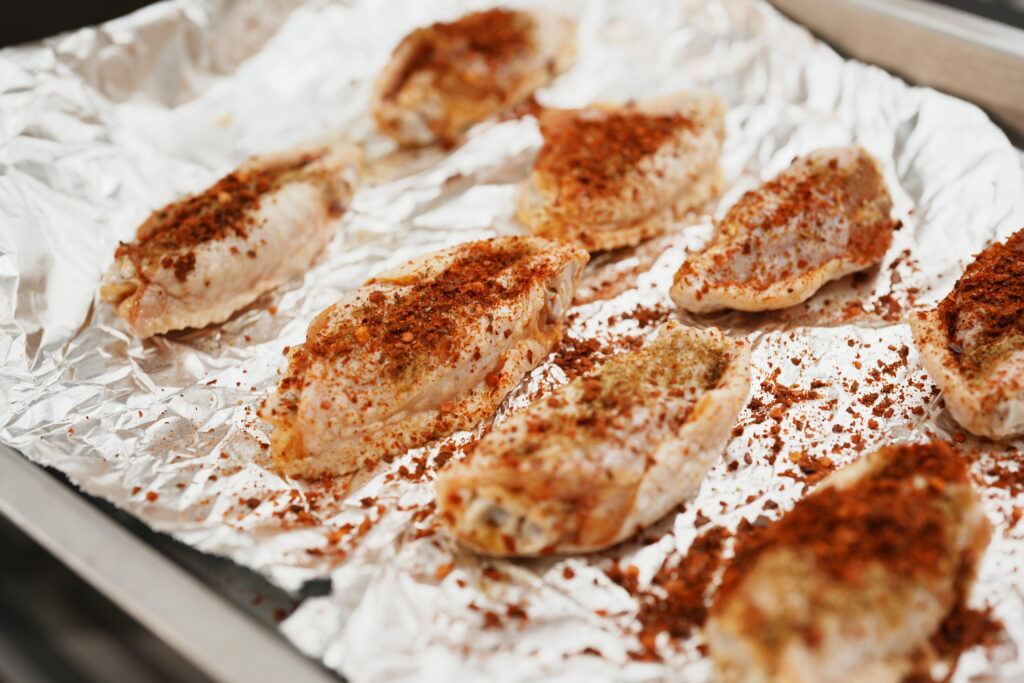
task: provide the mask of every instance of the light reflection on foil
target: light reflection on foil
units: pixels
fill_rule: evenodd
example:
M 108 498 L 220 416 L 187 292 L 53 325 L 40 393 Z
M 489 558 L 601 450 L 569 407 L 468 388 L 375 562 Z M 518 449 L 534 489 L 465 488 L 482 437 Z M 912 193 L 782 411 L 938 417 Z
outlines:
M 332 595 L 307 601 L 282 626 L 288 639 L 354 679 L 703 679 L 709 672 L 696 638 L 663 646 L 664 664 L 632 661 L 634 601 L 600 570 L 613 558 L 637 566 L 646 581 L 669 555 L 684 553 L 694 537 L 696 514 L 732 529 L 743 519 L 779 516 L 805 489 L 794 455 L 827 456 L 842 464 L 883 442 L 957 432 L 917 362 L 904 321 L 910 306 L 932 304 L 950 288 L 971 254 L 1024 225 L 1024 158 L 977 108 L 929 90 L 909 87 L 878 69 L 842 59 L 763 3 L 746 0 L 563 3 L 580 27 L 578 63 L 537 98 L 554 107 L 651 96 L 694 87 L 712 88 L 729 104 L 723 166 L 729 184 L 712 215 L 801 154 L 828 145 L 862 144 L 881 160 L 904 226 L 881 267 L 829 285 L 807 304 L 777 313 L 682 317 L 688 323 L 719 326 L 755 341 L 752 404 L 739 417 L 742 428 L 691 504 L 637 540 L 592 557 L 556 557 L 524 562 L 482 560 L 460 550 L 433 528 L 431 477 L 438 459 L 470 435 L 410 453 L 343 502 L 325 485 L 288 482 L 268 469 L 266 429 L 254 417 L 254 405 L 276 384 L 284 346 L 300 342 L 313 315 L 374 273 L 415 255 L 467 240 L 520 231 L 512 216 L 513 184 L 525 176 L 541 139 L 532 118 L 482 124 L 459 149 L 400 153 L 376 131 L 366 109 L 373 78 L 396 42 L 412 27 L 457 16 L 480 2 L 178 1 L 154 6 L 103 26 L 0 52 L 0 350 L 0 439 L 190 545 L 252 567 L 288 589 L 330 573 Z M 117 245 L 156 206 L 203 187 L 250 155 L 321 138 L 344 138 L 364 146 L 370 184 L 359 192 L 328 254 L 305 277 L 264 298 L 222 326 L 141 342 L 127 338 L 110 308 L 96 302 L 96 286 Z M 701 248 L 712 231 L 708 214 L 636 249 L 598 257 L 588 271 L 569 335 L 620 344 L 654 331 L 629 315 L 638 307 L 667 307 L 670 279 L 686 252 Z M 1024 606 L 1019 568 L 1024 560 L 1024 528 L 1011 528 L 1012 508 L 1024 503 L 995 488 L 985 491 L 986 507 L 996 530 L 973 601 L 994 605 L 1013 642 L 994 653 L 968 652 L 956 678 L 1023 676 Z M 565 380 L 550 362 L 533 373 L 502 412 Z M 777 384 L 817 394 L 775 411 L 761 409 Z M 968 441 L 984 451 L 976 472 L 1005 453 Z M 508 604 L 523 605 L 527 620 L 507 616 Z M 500 616 L 495 628 L 483 628 L 488 611 Z

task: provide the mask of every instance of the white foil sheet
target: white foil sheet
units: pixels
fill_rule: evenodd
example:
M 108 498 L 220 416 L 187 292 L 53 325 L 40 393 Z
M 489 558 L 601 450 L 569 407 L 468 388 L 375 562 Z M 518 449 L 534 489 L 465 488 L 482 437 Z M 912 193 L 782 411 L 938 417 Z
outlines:
M 707 87 L 729 104 L 723 165 L 728 188 L 710 213 L 720 215 L 741 193 L 786 167 L 793 157 L 827 145 L 862 144 L 881 160 L 903 226 L 882 266 L 829 285 L 808 303 L 783 312 L 683 319 L 721 327 L 755 342 L 752 398 L 766 398 L 761 383 L 778 368 L 777 382 L 804 390 L 821 379 L 820 396 L 766 417 L 747 407 L 738 418 L 743 427 L 686 511 L 663 520 L 644 537 L 597 555 L 518 562 L 474 558 L 431 527 L 435 446 L 408 453 L 343 502 L 321 485 L 289 481 L 272 472 L 254 407 L 277 383 L 285 346 L 300 342 L 313 315 L 376 272 L 410 257 L 464 241 L 522 231 L 511 216 L 514 183 L 525 176 L 541 140 L 533 118 L 483 123 L 452 153 L 400 154 L 376 131 L 367 109 L 372 81 L 400 37 L 416 26 L 456 17 L 483 2 L 392 0 L 331 2 L 182 0 L 152 6 L 124 18 L 0 53 L 0 440 L 189 545 L 254 568 L 290 591 L 313 577 L 331 576 L 332 594 L 306 601 L 281 627 L 285 637 L 353 680 L 700 680 L 710 673 L 697 634 L 684 643 L 659 642 L 663 662 L 633 662 L 636 602 L 602 571 L 613 559 L 639 567 L 642 582 L 692 543 L 698 509 L 712 526 L 781 515 L 805 489 L 790 453 L 827 455 L 842 464 L 857 457 L 852 434 L 868 449 L 887 442 L 959 434 L 917 361 L 905 320 L 912 305 L 931 305 L 948 291 L 974 252 L 1024 226 L 1024 157 L 977 107 L 927 89 L 910 87 L 879 69 L 842 58 L 763 2 L 735 0 L 565 2 L 551 7 L 577 17 L 579 54 L 575 66 L 537 97 L 545 105 L 572 106 Z M 119 240 L 129 240 L 149 211 L 212 182 L 250 155 L 325 137 L 352 140 L 367 150 L 369 184 L 359 191 L 329 252 L 305 277 L 274 292 L 220 326 L 140 342 L 127 336 L 111 308 L 97 300 L 97 286 Z M 1024 524 L 1013 525 L 1012 512 L 1024 499 L 983 483 L 992 461 L 1014 470 L 1017 456 L 969 438 L 964 445 L 982 453 L 973 465 L 995 531 L 971 603 L 992 605 L 1009 638 L 998 649 L 968 651 L 955 674 L 958 680 L 1019 680 L 1024 674 Z M 611 338 L 654 331 L 618 314 L 643 306 L 669 306 L 668 287 L 677 265 L 711 235 L 710 214 L 634 250 L 600 257 L 589 268 L 570 336 Z M 533 373 L 502 414 L 565 377 L 548 362 Z M 504 618 L 484 629 L 487 610 L 504 615 L 509 602 L 521 605 L 529 619 Z M 394 476 L 422 461 L 420 482 Z M 893 400 L 889 411 L 864 400 L 872 392 Z M 881 361 L 892 376 L 872 376 Z

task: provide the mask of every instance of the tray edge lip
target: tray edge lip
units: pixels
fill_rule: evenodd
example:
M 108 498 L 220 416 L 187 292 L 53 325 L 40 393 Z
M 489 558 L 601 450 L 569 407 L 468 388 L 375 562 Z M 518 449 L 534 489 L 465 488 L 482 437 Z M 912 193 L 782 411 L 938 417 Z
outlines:
M 0 443 L 0 512 L 40 545 L 200 669 L 218 681 L 250 683 L 254 680 L 283 680 L 317 683 L 339 680 L 295 648 L 281 634 L 271 631 L 237 608 L 195 576 L 179 566 L 42 471 L 39 466 L 13 448 Z

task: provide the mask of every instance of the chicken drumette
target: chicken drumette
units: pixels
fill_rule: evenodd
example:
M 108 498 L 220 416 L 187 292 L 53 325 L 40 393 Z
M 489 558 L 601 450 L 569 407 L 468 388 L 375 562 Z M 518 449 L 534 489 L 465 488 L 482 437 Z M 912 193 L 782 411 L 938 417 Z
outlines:
M 402 40 L 378 78 L 373 95 L 373 112 L 381 130 L 404 147 L 439 143 L 452 146 L 473 125 L 520 105 L 570 65 L 575 55 L 574 24 L 569 19 L 544 11 L 520 11 L 497 8 L 468 14 L 453 22 L 436 24 L 415 30 Z
M 284 473 L 314 476 L 323 473 L 343 475 L 371 471 L 379 461 L 458 430 L 468 428 L 492 414 L 504 397 L 561 339 L 564 319 L 588 256 L 582 249 L 539 238 L 509 237 L 468 243 L 421 257 L 379 275 L 326 309 L 310 323 L 305 343 L 289 350 L 289 367 L 277 391 L 261 409 L 261 416 L 273 425 L 272 448 L 276 464 Z
M 521 185 L 517 200 L 517 216 L 535 234 L 577 241 L 591 251 L 607 250 L 636 244 L 665 231 L 671 223 L 717 194 L 721 183 L 719 160 L 724 133 L 724 106 L 716 96 L 709 93 L 682 93 L 630 105 L 595 105 L 579 110 L 545 110 L 539 117 L 544 143 L 530 178 Z
M 779 521 L 741 538 L 712 605 L 705 631 L 720 681 L 828 683 L 832 682 L 895 683 L 929 664 L 928 640 L 957 602 L 966 596 L 991 532 L 977 493 L 971 488 L 965 463 L 944 442 L 886 447 L 829 476 Z
M 138 338 L 223 321 L 268 291 L 304 273 L 331 240 L 353 192 L 358 175 L 360 153 L 348 146 L 317 146 L 251 158 L 206 191 L 174 203 L 154 212 L 138 229 L 136 241 L 119 245 L 112 265 L 100 287 L 101 298 L 114 305 L 129 331 Z
M 744 343 L 731 341 L 714 329 L 702 330 L 671 323 L 665 324 L 654 341 L 642 349 L 612 358 L 594 373 L 574 381 L 495 427 L 466 458 L 443 470 L 437 480 L 437 500 L 442 519 L 463 543 L 487 554 L 528 556 L 551 552 L 583 552 L 599 550 L 627 538 L 696 493 L 705 473 L 719 456 L 749 389 L 749 350 Z
M 956 420 L 971 432 L 993 438 L 1002 438 L 1024 433 L 1024 229 L 1009 237 L 1004 243 L 993 244 L 977 256 L 946 298 L 935 309 L 911 315 L 911 327 L 922 363 L 943 393 L 947 408 Z
M 717 225 L 712 242 L 704 252 L 685 262 L 677 273 L 671 293 L 676 304 L 685 311 L 704 312 L 728 308 L 755 311 L 785 308 L 810 298 L 824 283 L 878 263 L 890 246 L 898 222 L 890 218 L 891 200 L 876 159 L 860 147 L 820 149 L 794 161 L 791 166 L 757 189 L 744 194 Z

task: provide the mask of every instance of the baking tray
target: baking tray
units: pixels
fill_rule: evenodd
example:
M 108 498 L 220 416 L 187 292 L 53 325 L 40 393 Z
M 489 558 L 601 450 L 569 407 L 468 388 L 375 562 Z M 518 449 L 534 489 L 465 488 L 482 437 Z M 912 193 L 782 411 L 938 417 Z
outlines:
M 328 681 L 339 679 L 289 645 L 274 629 L 276 612 L 289 609 L 317 586 L 306 587 L 304 595 L 291 596 L 231 562 L 199 553 L 161 534 L 154 533 L 111 506 L 81 496 L 55 476 L 6 447 L 0 445 L 0 512 L 80 575 L 214 679 L 250 683 L 255 680 Z M 775 6 L 848 55 L 883 66 L 915 82 L 950 92 L 983 106 L 1003 124 L 1019 146 L 1024 138 L 1024 31 L 918 0 L 774 0 Z
M 883 67 L 913 83 L 938 89 L 981 106 L 1003 127 L 1017 147 L 1024 145 L 1024 30 L 925 0 L 769 0 L 782 12 L 811 30 L 820 38 L 845 55 Z
M 320 683 L 339 679 L 297 651 L 273 630 L 277 610 L 289 610 L 300 597 L 292 598 L 254 574 L 224 559 L 204 555 L 160 534 L 145 531 L 110 506 L 94 503 L 9 447 L 0 445 L 0 513 L 212 678 L 219 681 L 245 683 L 268 680 Z

